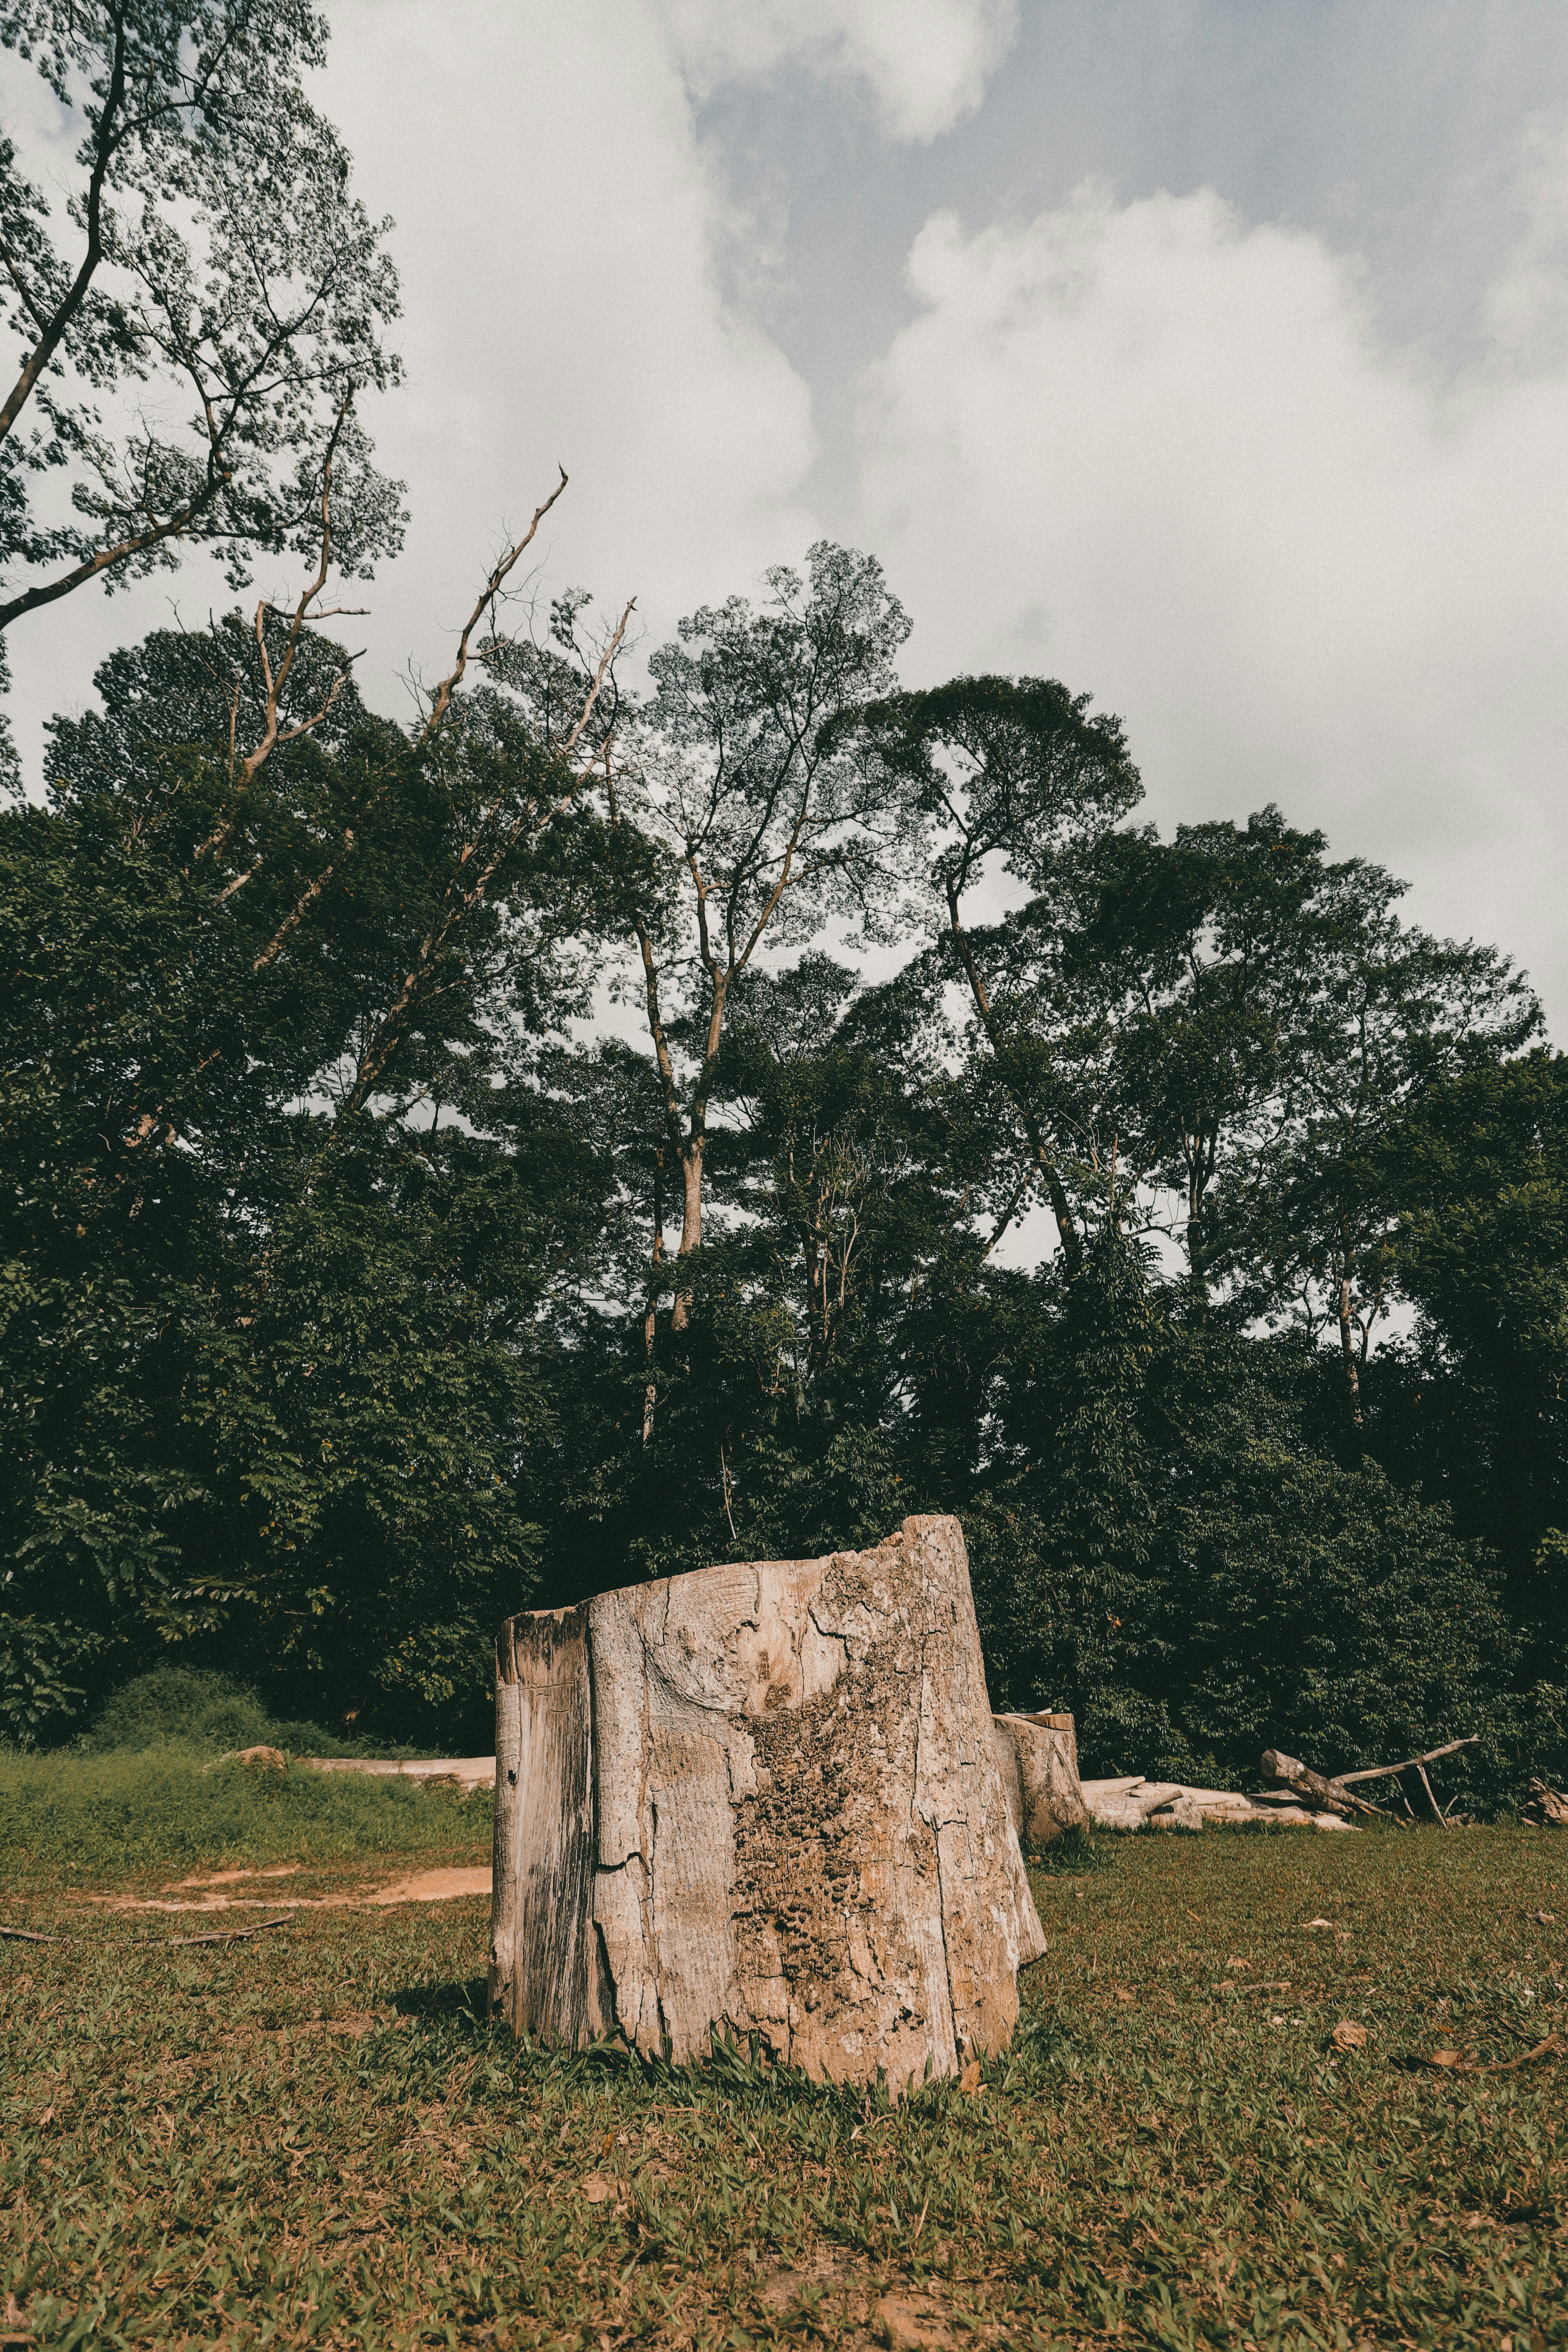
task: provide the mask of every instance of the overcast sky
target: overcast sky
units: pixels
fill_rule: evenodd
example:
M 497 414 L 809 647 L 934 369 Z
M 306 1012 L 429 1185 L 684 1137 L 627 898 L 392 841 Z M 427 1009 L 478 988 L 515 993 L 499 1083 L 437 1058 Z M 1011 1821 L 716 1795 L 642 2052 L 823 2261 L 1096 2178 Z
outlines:
M 573 478 L 542 548 L 546 592 L 582 582 L 608 604 L 635 593 L 650 635 L 827 533 L 875 550 L 917 623 L 903 670 L 912 683 L 977 667 L 1055 674 L 1123 715 L 1158 822 L 1242 815 L 1267 801 L 1410 878 L 1415 919 L 1510 949 L 1542 986 L 1559 1038 L 1568 1033 L 1563 747 L 1568 709 L 1568 5 L 1555 0 L 334 0 L 335 47 L 322 97 L 350 140 L 367 203 L 395 215 L 409 383 L 367 419 L 414 509 L 408 551 L 368 593 L 366 694 L 395 711 L 407 660 L 436 671 L 504 527 L 524 520 L 563 461 Z M 181 608 L 198 619 L 222 587 L 198 568 L 109 604 L 72 600 L 72 690 L 62 689 L 62 631 L 14 638 L 22 733 L 82 693 L 99 654 Z

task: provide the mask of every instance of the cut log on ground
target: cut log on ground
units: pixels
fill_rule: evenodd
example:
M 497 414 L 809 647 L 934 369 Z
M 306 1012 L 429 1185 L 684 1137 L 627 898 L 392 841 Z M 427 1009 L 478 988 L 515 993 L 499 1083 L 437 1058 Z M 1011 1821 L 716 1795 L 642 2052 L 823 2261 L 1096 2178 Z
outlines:
M 1070 1713 L 1026 1715 L 1006 1714 L 994 1717 L 996 1753 L 1012 1823 L 1022 1845 L 1031 1850 L 1042 1849 L 1065 1830 L 1088 1826 L 1089 1818 L 1079 1783 L 1075 1724 Z
M 724 1565 L 509 1621 L 497 1642 L 498 1755 L 490 2011 L 538 2041 L 571 2048 L 615 2032 L 647 2055 L 705 2056 L 714 2033 L 760 2037 L 775 2057 L 821 2078 L 904 2086 L 1005 2046 L 1017 2016 L 1016 1969 L 1046 1948 L 1002 1786 L 962 1532 L 955 1518 L 915 1517 L 875 1550 L 808 1561 Z
M 1381 1809 L 1353 1795 L 1342 1783 L 1331 1780 L 1295 1759 L 1271 1749 L 1265 1751 L 1260 1761 L 1266 1776 L 1286 1784 L 1310 1803 L 1322 1806 L 1331 1811 L 1347 1814 L 1356 1811 L 1375 1819 L 1394 1819 Z
M 1289 1790 L 1253 1795 L 1163 1782 L 1151 1782 L 1126 1776 L 1115 1780 L 1082 1781 L 1081 1790 L 1091 1822 L 1097 1827 L 1121 1830 L 1191 1830 L 1208 1822 L 1228 1825 L 1268 1822 L 1332 1831 L 1352 1828 L 1354 1824 L 1334 1813 L 1306 1807 Z

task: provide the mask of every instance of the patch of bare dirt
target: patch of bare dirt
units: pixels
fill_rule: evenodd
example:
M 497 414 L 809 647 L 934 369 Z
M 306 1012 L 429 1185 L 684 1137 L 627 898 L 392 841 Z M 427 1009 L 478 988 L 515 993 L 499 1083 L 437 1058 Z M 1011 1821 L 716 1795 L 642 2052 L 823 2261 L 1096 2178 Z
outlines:
M 163 1890 L 166 1895 L 191 1889 L 231 1884 L 251 1879 L 274 1879 L 299 1874 L 304 1868 L 304 1864 L 287 1864 L 258 1868 L 238 1868 L 187 1877 Z
M 488 1866 L 435 1869 L 400 1875 L 378 1885 L 361 1883 L 344 1890 L 317 1895 L 252 1895 L 195 1890 L 218 1890 L 243 1880 L 269 1879 L 297 1874 L 305 1865 L 287 1865 L 267 1870 L 222 1872 L 186 1879 L 155 1896 L 104 1896 L 90 1898 L 116 1911 L 209 1913 L 246 1908 L 288 1911 L 326 1907 L 375 1907 L 490 1895 L 492 1870 Z M 192 1890 L 195 1899 L 182 1899 L 183 1890 Z
M 938 2284 L 885 2285 L 861 2259 L 822 2247 L 810 2268 L 780 2270 L 766 2280 L 757 2291 L 757 2301 L 776 2320 L 798 2319 L 812 2326 L 830 2318 L 839 2329 L 862 2330 L 894 2352 L 958 2352 L 960 2342 L 952 2311 Z M 975 2343 L 974 2322 L 965 2322 L 966 2340 Z

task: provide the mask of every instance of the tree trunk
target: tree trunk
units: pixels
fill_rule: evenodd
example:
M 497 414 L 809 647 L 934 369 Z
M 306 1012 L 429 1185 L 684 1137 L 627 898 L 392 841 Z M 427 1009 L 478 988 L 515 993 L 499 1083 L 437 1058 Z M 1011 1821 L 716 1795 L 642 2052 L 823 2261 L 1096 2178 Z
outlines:
M 876 1549 L 810 1561 L 730 1564 L 598 1597 L 575 1610 L 510 1620 L 498 1642 L 498 1788 L 490 2007 L 517 2031 L 567 2048 L 613 2031 L 647 2055 L 702 2056 L 715 2034 L 759 2035 L 777 2058 L 825 2079 L 908 2085 L 1005 2046 L 1017 2016 L 1016 1969 L 1046 1949 L 998 1771 L 963 1536 L 954 1518 L 912 1518 Z

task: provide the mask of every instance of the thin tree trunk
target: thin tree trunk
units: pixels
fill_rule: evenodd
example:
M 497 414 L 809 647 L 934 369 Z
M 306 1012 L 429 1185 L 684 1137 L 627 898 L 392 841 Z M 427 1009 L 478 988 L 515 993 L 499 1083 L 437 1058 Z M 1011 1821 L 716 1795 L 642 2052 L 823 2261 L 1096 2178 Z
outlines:
M 1359 1365 L 1352 1336 L 1350 1276 L 1347 1271 L 1341 1280 L 1338 1317 L 1342 1358 L 1351 1392 L 1352 1425 L 1359 1430 L 1363 1427 L 1363 1416 Z
M 1004 1071 L 1003 1083 L 1016 1109 L 1046 1186 L 1070 1276 L 1081 1269 L 1083 1255 L 1081 1238 L 1053 1156 L 1047 1150 L 1037 1118 L 1023 1097 L 1008 1081 Z M 1000 1071 L 1003 1060 L 991 1001 L 961 918 L 955 891 L 948 888 L 951 930 L 987 1039 Z

